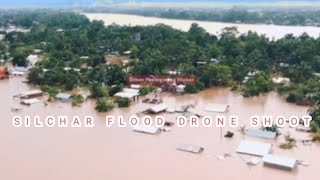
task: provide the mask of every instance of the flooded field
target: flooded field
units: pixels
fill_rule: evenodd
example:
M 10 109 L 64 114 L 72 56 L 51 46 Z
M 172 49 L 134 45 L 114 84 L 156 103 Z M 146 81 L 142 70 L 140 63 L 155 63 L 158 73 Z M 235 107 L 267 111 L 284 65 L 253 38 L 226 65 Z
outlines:
M 45 107 L 43 102 L 29 106 L 23 106 L 22 112 L 11 112 L 11 106 L 19 102 L 13 99 L 13 95 L 32 88 L 22 82 L 24 77 L 14 77 L 8 80 L 0 81 L 1 112 L 0 129 L 0 179 L 7 180 L 29 179 L 38 180 L 76 179 L 80 180 L 125 179 L 157 180 L 168 179 L 183 179 L 188 180 L 201 179 L 205 180 L 214 179 L 232 180 L 237 179 L 258 179 L 262 180 L 277 179 L 288 180 L 297 179 L 301 180 L 311 178 L 317 175 L 317 171 L 320 164 L 320 147 L 317 143 L 310 146 L 304 146 L 300 144 L 292 150 L 282 150 L 277 147 L 284 139 L 282 135 L 276 140 L 253 139 L 240 134 L 237 128 L 226 128 L 222 130 L 224 135 L 228 129 L 236 133 L 233 139 L 220 138 L 220 129 L 215 127 L 209 128 L 202 127 L 198 128 L 185 127 L 181 128 L 174 126 L 171 132 L 163 132 L 158 135 L 150 135 L 134 132 L 131 127 L 123 128 L 116 127 L 106 128 L 104 120 L 106 115 L 122 115 L 126 118 L 149 107 L 149 105 L 137 102 L 129 108 L 115 109 L 108 113 L 98 113 L 94 110 L 95 102 L 90 100 L 86 101 L 81 107 L 72 107 L 70 103 L 54 102 Z M 199 114 L 212 116 L 217 114 L 207 112 L 203 110 L 207 103 L 225 103 L 230 105 L 229 113 L 223 113 L 218 115 L 239 115 L 241 125 L 248 125 L 249 117 L 254 114 L 263 115 L 276 115 L 281 114 L 287 116 L 296 115 L 301 116 L 307 114 L 307 108 L 286 103 L 283 99 L 275 93 L 271 93 L 255 98 L 244 99 L 241 95 L 235 94 L 224 88 L 213 88 L 194 95 L 181 95 L 162 94 L 163 101 L 171 108 L 177 109 L 186 104 L 194 104 L 195 108 L 189 109 Z M 235 152 L 239 142 L 244 139 L 250 139 L 256 141 L 273 143 L 273 154 L 290 157 L 305 161 L 311 165 L 309 167 L 299 166 L 296 171 L 290 172 L 264 167 L 261 162 L 258 166 L 248 166 L 245 162 L 252 158 Z M 43 118 L 49 115 L 57 116 L 62 114 L 71 117 L 77 115 L 81 117 L 88 115 L 95 117 L 95 128 L 89 128 L 46 128 L 25 127 L 15 128 L 12 124 L 12 117 L 16 115 L 38 115 Z M 206 150 L 201 154 L 194 154 L 175 150 L 178 143 L 192 144 L 202 146 Z M 296 130 L 286 127 L 280 130 L 283 134 L 290 132 L 292 136 L 297 139 L 309 138 L 308 134 L 294 131 Z M 168 114 L 164 113 L 163 116 L 168 120 L 174 121 L 179 114 Z M 233 156 L 224 160 L 218 160 L 215 156 L 229 153 Z M 40 100 L 45 101 L 45 97 Z
M 114 14 L 90 14 L 84 14 L 91 20 L 100 20 L 104 21 L 107 26 L 114 23 L 120 25 L 134 26 L 139 25 L 144 26 L 153 25 L 161 23 L 183 31 L 188 31 L 192 23 L 197 23 L 208 32 L 215 35 L 219 35 L 222 29 L 228 27 L 237 27 L 240 33 L 246 33 L 251 30 L 251 31 L 256 32 L 261 35 L 265 34 L 264 35 L 269 38 L 279 39 L 283 37 L 288 34 L 293 34 L 294 36 L 298 36 L 306 32 L 309 36 L 317 38 L 320 34 L 320 27 L 304 26 L 286 26 L 274 25 L 252 24 L 242 24 L 226 23 L 216 22 L 185 20 L 168 19 L 160 18 L 148 17 L 132 15 Z

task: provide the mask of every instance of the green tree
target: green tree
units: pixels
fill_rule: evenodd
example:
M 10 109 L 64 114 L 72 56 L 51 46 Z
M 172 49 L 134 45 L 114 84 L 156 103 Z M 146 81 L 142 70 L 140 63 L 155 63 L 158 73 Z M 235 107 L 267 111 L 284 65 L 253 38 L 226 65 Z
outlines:
M 114 107 L 114 103 L 111 101 L 113 100 L 111 100 L 106 97 L 102 97 L 98 99 L 97 102 L 95 109 L 99 112 L 106 112 L 113 109 Z

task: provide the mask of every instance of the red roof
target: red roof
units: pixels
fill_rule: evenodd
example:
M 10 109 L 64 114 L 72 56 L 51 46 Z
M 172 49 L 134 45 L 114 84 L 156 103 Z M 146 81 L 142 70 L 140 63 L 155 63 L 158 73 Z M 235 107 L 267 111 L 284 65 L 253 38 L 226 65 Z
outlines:
M 0 71 L 0 76 L 4 76 L 8 74 L 7 73 L 6 70 L 2 70 L 4 71 Z

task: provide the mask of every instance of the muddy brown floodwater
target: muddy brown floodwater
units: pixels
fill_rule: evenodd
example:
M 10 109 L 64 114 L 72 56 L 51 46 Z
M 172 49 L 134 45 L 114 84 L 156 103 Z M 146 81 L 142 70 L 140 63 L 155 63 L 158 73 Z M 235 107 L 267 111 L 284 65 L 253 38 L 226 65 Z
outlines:
M 320 162 L 320 147 L 317 143 L 310 146 L 304 146 L 300 144 L 292 150 L 282 150 L 277 147 L 284 139 L 282 135 L 276 140 L 252 139 L 261 142 L 267 141 L 273 144 L 273 154 L 295 158 L 310 163 L 309 167 L 299 166 L 296 171 L 290 172 L 264 167 L 261 162 L 258 166 L 247 166 L 245 162 L 252 157 L 237 154 L 235 151 L 241 140 L 251 138 L 241 135 L 236 128 L 224 128 L 223 132 L 230 130 L 236 133 L 233 139 L 220 139 L 220 130 L 214 127 L 208 128 L 203 127 L 197 128 L 184 127 L 184 128 L 173 127 L 171 132 L 162 133 L 158 135 L 149 135 L 133 132 L 131 127 L 124 128 L 114 127 L 109 128 L 105 127 L 104 119 L 106 115 L 122 115 L 129 117 L 149 106 L 140 102 L 133 104 L 130 108 L 116 109 L 108 113 L 98 113 L 94 110 L 95 102 L 90 100 L 85 102 L 81 107 L 73 107 L 68 103 L 54 102 L 45 107 L 42 102 L 29 107 L 23 106 L 22 112 L 11 112 L 11 106 L 17 102 L 11 96 L 22 91 L 31 89 L 31 87 L 23 83 L 24 77 L 14 77 L 9 80 L 0 81 L 1 114 L 0 123 L 0 180 L 7 180 L 63 180 L 67 179 L 88 180 L 103 180 L 107 179 L 122 180 L 133 179 L 148 180 L 179 179 L 190 180 L 199 179 L 204 180 L 221 179 L 225 180 L 244 179 L 255 179 L 264 180 L 277 179 L 288 180 L 297 179 L 301 180 L 314 178 L 318 173 Z M 275 93 L 271 93 L 255 98 L 244 98 L 240 95 L 233 93 L 225 88 L 213 88 L 194 95 L 175 96 L 170 94 L 162 94 L 164 102 L 172 108 L 178 108 L 182 105 L 195 104 L 195 108 L 191 110 L 202 115 L 214 115 L 203 110 L 204 106 L 210 102 L 230 104 L 230 110 L 226 115 L 238 115 L 242 126 L 248 124 L 250 116 L 255 114 L 262 115 L 275 115 L 282 114 L 286 116 L 296 115 L 301 116 L 307 114 L 307 108 L 286 103 L 283 99 Z M 38 115 L 42 117 L 49 115 L 57 116 L 63 114 L 71 117 L 75 115 L 83 116 L 90 115 L 95 118 L 95 128 L 89 128 L 46 128 L 25 127 L 15 128 L 12 124 L 12 117 L 16 115 Z M 175 148 L 178 143 L 185 143 L 203 146 L 206 150 L 201 154 L 194 154 L 178 151 Z M 288 127 L 281 129 L 282 133 L 290 132 L 293 137 L 297 139 L 309 138 L 308 134 L 297 132 Z M 215 157 L 224 153 L 230 153 L 234 156 L 224 160 L 219 160 Z M 173 122 L 178 114 L 161 114 Z

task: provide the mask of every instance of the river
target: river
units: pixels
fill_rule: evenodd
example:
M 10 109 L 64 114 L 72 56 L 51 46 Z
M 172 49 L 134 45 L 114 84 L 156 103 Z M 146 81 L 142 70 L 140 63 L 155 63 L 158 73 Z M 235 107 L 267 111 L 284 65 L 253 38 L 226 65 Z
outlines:
M 72 107 L 70 103 L 54 102 L 45 107 L 43 102 L 29 106 L 23 106 L 22 112 L 11 112 L 11 106 L 19 102 L 13 99 L 13 95 L 33 88 L 24 83 L 25 77 L 12 77 L 10 80 L 0 80 L 1 115 L 0 124 L 0 179 L 7 180 L 18 180 L 22 179 L 43 180 L 72 179 L 85 180 L 92 179 L 96 180 L 111 179 L 136 179 L 145 180 L 182 179 L 189 180 L 200 179 L 204 180 L 215 179 L 233 180 L 238 179 L 258 179 L 262 180 L 277 179 L 288 180 L 297 179 L 301 180 L 313 178 L 317 176 L 320 163 L 320 147 L 317 143 L 310 146 L 304 146 L 300 144 L 292 150 L 283 150 L 277 147 L 284 139 L 282 135 L 276 140 L 253 139 L 257 141 L 273 143 L 273 154 L 290 157 L 309 162 L 309 167 L 299 166 L 297 171 L 290 172 L 264 167 L 261 162 L 258 166 L 249 167 L 244 161 L 248 160 L 252 157 L 237 154 L 235 151 L 241 140 L 250 138 L 239 133 L 237 128 L 225 127 L 223 134 L 228 130 L 235 132 L 235 137 L 231 139 L 220 138 L 220 130 L 214 127 L 208 128 L 203 127 L 197 128 L 186 127 L 182 128 L 174 126 L 171 132 L 163 132 L 158 135 L 150 135 L 134 132 L 131 127 L 122 128 L 116 127 L 105 128 L 104 119 L 106 115 L 122 115 L 126 118 L 150 106 L 138 101 L 129 108 L 120 109 L 116 108 L 109 113 L 97 113 L 94 109 L 95 101 L 91 100 L 86 101 L 81 107 Z M 241 125 L 248 125 L 249 117 L 254 114 L 263 115 L 275 115 L 282 114 L 286 116 L 296 115 L 301 116 L 307 114 L 308 107 L 298 106 L 286 103 L 283 99 L 273 92 L 255 98 L 244 98 L 240 95 L 232 92 L 226 88 L 212 88 L 193 95 L 182 95 L 162 94 L 163 101 L 171 108 L 178 108 L 183 105 L 190 104 L 196 105 L 191 111 L 204 115 L 219 115 L 204 111 L 205 104 L 212 102 L 230 104 L 230 111 L 220 115 L 239 115 Z M 13 116 L 38 115 L 42 118 L 49 115 L 57 116 L 62 114 L 71 117 L 76 115 L 81 116 L 90 115 L 95 118 L 95 128 L 59 128 L 13 127 L 12 122 Z M 203 154 L 194 154 L 178 151 L 174 148 L 180 143 L 194 144 L 205 147 Z M 293 137 L 299 139 L 310 138 L 308 134 L 295 131 L 288 127 L 281 129 L 282 133 L 290 132 Z M 215 157 L 224 153 L 229 153 L 233 156 L 224 160 L 219 160 Z M 167 114 L 163 114 L 166 119 L 174 121 L 178 114 Z M 40 100 L 44 101 L 46 96 Z
M 134 26 L 138 25 L 143 26 L 153 25 L 161 23 L 183 31 L 188 31 L 192 23 L 198 23 L 200 27 L 204 28 L 208 32 L 214 35 L 219 35 L 222 29 L 228 27 L 237 27 L 240 34 L 246 33 L 249 31 L 257 32 L 258 34 L 263 35 L 263 34 L 268 38 L 277 40 L 283 37 L 288 34 L 292 34 L 297 37 L 305 32 L 310 36 L 315 38 L 319 37 L 320 33 L 320 27 L 306 26 L 286 26 L 274 25 L 252 24 L 240 24 L 232 23 L 212 22 L 206 21 L 186 20 L 168 19 L 162 18 L 148 17 L 133 15 L 116 14 L 96 13 L 87 13 L 86 16 L 91 20 L 100 20 L 104 21 L 106 25 L 110 25 L 114 23 L 120 25 Z

